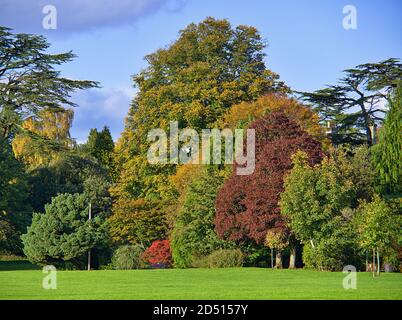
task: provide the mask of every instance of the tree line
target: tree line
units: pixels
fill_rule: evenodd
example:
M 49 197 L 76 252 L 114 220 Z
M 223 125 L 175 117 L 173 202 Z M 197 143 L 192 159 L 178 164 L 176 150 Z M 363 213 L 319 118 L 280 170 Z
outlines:
M 401 191 L 402 186 L 401 155 L 402 146 L 401 65 L 398 59 L 391 58 L 377 63 L 368 63 L 346 70 L 337 84 L 312 92 L 299 92 L 288 87 L 265 63 L 265 42 L 256 28 L 249 26 L 233 26 L 226 20 L 208 18 L 198 24 L 191 24 L 182 30 L 174 43 L 145 57 L 148 66 L 132 77 L 138 91 L 129 109 L 124 130 L 115 144 L 108 128 L 91 129 L 86 144 L 77 144 L 69 132 L 74 116 L 70 94 L 76 90 L 98 87 L 98 82 L 65 79 L 54 68 L 73 59 L 73 53 L 47 54 L 48 43 L 42 36 L 17 34 L 5 27 L 0 27 L 0 251 L 4 254 L 26 255 L 35 264 L 52 264 L 65 268 L 85 268 L 90 250 L 94 268 L 197 267 L 248 266 L 307 267 L 322 270 L 339 270 L 350 263 L 360 269 L 400 268 L 402 248 Z M 198 131 L 210 128 L 251 128 L 256 132 L 255 172 L 248 176 L 237 176 L 233 165 L 150 164 L 146 159 L 150 144 L 146 135 L 153 127 L 169 131 L 169 121 L 178 121 L 180 128 L 190 127 Z

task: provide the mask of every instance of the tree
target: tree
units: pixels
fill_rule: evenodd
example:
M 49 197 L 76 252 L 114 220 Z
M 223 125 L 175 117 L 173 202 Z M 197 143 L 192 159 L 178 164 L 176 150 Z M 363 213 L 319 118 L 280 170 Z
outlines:
M 373 158 L 373 162 L 379 177 L 378 182 L 382 193 L 390 195 L 393 194 L 402 194 L 402 138 L 401 134 L 402 130 L 402 81 L 399 82 L 390 102 L 390 109 L 385 119 L 384 124 L 380 131 L 378 144 L 374 145 L 372 150 Z
M 54 110 L 60 110 L 63 105 L 76 106 L 69 99 L 70 93 L 78 89 L 84 89 L 98 86 L 98 83 L 91 81 L 78 81 L 60 77 L 60 72 L 53 67 L 70 61 L 75 57 L 71 52 L 56 54 L 49 54 L 45 52 L 50 46 L 44 37 L 30 34 L 13 34 L 9 28 L 0 27 L 0 134 L 7 139 L 20 130 L 21 122 L 27 118 L 36 115 L 43 109 Z
M 66 266 L 70 264 L 78 268 L 85 266 L 86 258 L 86 253 L 91 249 L 103 245 L 106 238 L 105 232 L 102 227 L 102 221 L 96 216 L 92 219 L 88 221 L 88 200 L 85 195 L 75 194 L 62 194 L 53 198 L 51 204 L 46 205 L 45 209 L 45 213 L 34 213 L 31 226 L 28 229 L 27 233 L 21 237 L 24 245 L 24 253 L 32 263 L 39 264 L 50 264 Z
M 160 203 L 147 202 L 142 199 L 136 200 L 127 200 L 123 199 L 116 202 L 113 207 L 113 215 L 110 216 L 107 221 L 108 231 L 112 239 L 115 244 L 140 244 L 144 247 L 149 246 L 153 241 L 165 238 L 167 234 L 167 225 L 166 216 Z
M 380 252 L 383 252 L 390 248 L 395 244 L 401 246 L 402 242 L 402 218 L 400 214 L 397 214 L 396 208 L 394 208 L 378 195 L 375 195 L 372 202 L 362 201 L 357 211 L 358 213 L 355 218 L 355 223 L 359 238 L 359 242 L 362 248 L 373 252 L 373 277 L 375 270 L 375 266 L 377 263 L 377 275 L 380 275 Z M 377 254 L 377 262 L 374 260 Z
M 135 85 L 139 90 L 132 103 L 126 122 L 126 127 L 116 147 L 116 161 L 120 175 L 118 186 L 114 191 L 114 195 L 135 198 L 158 199 L 167 176 L 175 173 L 175 165 L 153 166 L 147 163 L 146 154 L 150 144 L 147 140 L 147 133 L 154 128 L 169 129 L 169 121 L 178 121 L 180 128 L 190 127 L 198 130 L 209 128 L 233 105 L 243 101 L 251 101 L 268 92 L 275 92 L 288 90 L 278 79 L 277 75 L 266 68 L 264 61 L 264 52 L 265 44 L 257 30 L 253 27 L 241 26 L 233 28 L 227 20 L 218 20 L 209 18 L 198 24 L 191 24 L 181 31 L 177 40 L 167 48 L 146 56 L 148 67 L 133 77 Z
M 219 121 L 220 127 L 233 129 L 240 128 L 245 128 L 257 119 L 267 115 L 272 112 L 283 112 L 290 120 L 294 121 L 304 130 L 314 138 L 328 148 L 330 141 L 327 139 L 324 128 L 319 124 L 320 120 L 319 115 L 312 111 L 309 107 L 302 104 L 295 99 L 289 97 L 284 94 L 271 93 L 260 97 L 256 100 L 251 102 L 242 102 L 231 107 Z
M 215 203 L 217 190 L 223 182 L 223 178 L 219 174 L 219 172 L 211 168 L 204 168 L 201 176 L 192 180 L 186 193 L 183 206 L 178 215 L 175 222 L 171 237 L 172 254 L 175 266 L 183 268 L 191 265 L 194 257 L 199 257 L 206 256 L 216 249 L 225 247 L 225 243 L 219 239 L 214 229 Z
M 256 138 L 255 152 L 256 156 L 255 172 L 247 176 L 236 176 L 236 169 L 218 192 L 216 207 L 217 212 L 215 220 L 215 224 L 218 235 L 223 239 L 241 242 L 252 240 L 258 244 L 263 244 L 266 238 L 267 231 L 271 229 L 279 229 L 289 235 L 289 231 L 286 226 L 286 222 L 280 214 L 279 205 L 279 196 L 283 189 L 283 183 L 284 175 L 292 168 L 291 155 L 299 150 L 305 150 L 309 155 L 309 161 L 313 164 L 318 162 L 322 156 L 320 143 L 313 139 L 294 122 L 288 119 L 283 113 L 275 112 L 253 122 L 250 128 L 255 130 Z
M 114 143 L 109 129 L 106 125 L 100 132 L 95 128 L 90 130 L 87 142 L 84 148 L 87 153 L 94 157 L 98 160 L 106 167 L 111 171 L 113 171 L 113 159 Z
M 49 203 L 53 197 L 60 193 L 80 193 L 87 192 L 93 196 L 100 197 L 96 200 L 92 199 L 95 211 L 98 205 L 106 211 L 111 210 L 106 208 L 111 206 L 111 202 L 108 189 L 111 184 L 111 179 L 106 169 L 93 158 L 88 156 L 69 151 L 61 153 L 58 157 L 47 164 L 28 170 L 29 178 L 28 177 L 29 188 L 29 200 L 35 212 L 42 212 L 45 204 Z
M 172 263 L 172 254 L 170 246 L 170 242 L 167 240 L 155 240 L 148 249 L 147 248 L 143 254 L 143 259 L 147 262 L 153 267 L 170 267 Z
M 314 166 L 309 164 L 307 154 L 299 152 L 293 157 L 293 167 L 285 179 L 285 187 L 280 197 L 280 204 L 281 214 L 286 217 L 288 225 L 294 233 L 297 239 L 304 243 L 304 262 L 307 266 L 321 269 L 336 270 L 343 267 L 344 263 L 356 265 L 354 261 L 358 260 L 358 253 L 355 234 L 351 228 L 351 223 L 353 216 L 353 211 L 358 205 L 360 198 L 370 200 L 373 195 L 374 174 L 369 157 L 369 152 L 367 148 L 362 147 L 354 150 L 353 154 L 348 154 L 347 150 L 339 149 L 331 151 L 329 156 L 324 158 L 321 163 Z
M 74 142 L 70 135 L 69 131 L 71 127 L 74 113 L 71 109 L 66 110 L 62 109 L 58 110 L 52 110 L 47 108 L 38 111 L 37 115 L 27 118 L 22 124 L 22 131 L 16 135 L 12 142 L 13 150 L 16 157 L 23 160 L 26 165 L 34 168 L 43 164 L 47 164 L 51 161 L 60 157 L 61 153 L 71 149 L 74 146 Z
M 31 210 L 30 206 L 27 202 L 28 196 L 28 190 L 27 177 L 24 172 L 24 167 L 14 156 L 9 144 L 0 134 L 0 251 L 7 251 L 11 253 L 20 253 L 21 247 L 19 236 L 29 224 L 31 219 Z
M 313 104 L 316 111 L 320 114 L 323 121 L 330 121 L 334 123 L 331 135 L 334 143 L 338 144 L 347 142 L 360 143 L 365 140 L 368 145 L 373 145 L 374 126 L 382 121 L 382 116 L 385 112 L 381 107 L 381 102 L 385 99 L 389 99 L 393 87 L 402 76 L 402 64 L 400 64 L 398 59 L 391 59 L 393 58 L 376 63 L 369 63 L 356 66 L 355 68 L 344 70 L 345 76 L 341 78 L 338 84 L 311 93 L 307 92 L 298 92 L 304 100 Z
M 267 230 L 267 233 L 265 241 L 265 245 L 269 248 L 271 249 L 271 259 L 273 259 L 273 249 L 277 250 L 275 267 L 278 268 L 282 268 L 282 258 L 281 251 L 286 248 L 289 244 L 288 235 L 283 229 L 279 228 L 275 229 L 275 228 Z M 273 267 L 273 263 L 271 261 L 271 267 Z M 292 265 L 292 263 L 289 264 Z

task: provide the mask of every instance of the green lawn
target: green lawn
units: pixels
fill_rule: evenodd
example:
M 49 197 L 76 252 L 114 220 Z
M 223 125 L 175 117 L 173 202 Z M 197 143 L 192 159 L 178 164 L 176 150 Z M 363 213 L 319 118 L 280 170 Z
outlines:
M 402 274 L 383 274 L 378 278 L 373 279 L 369 273 L 357 273 L 357 290 L 345 290 L 342 286 L 344 274 L 303 270 L 276 270 L 257 268 L 214 269 L 187 269 L 116 271 L 58 271 L 57 276 L 58 286 L 56 290 L 48 290 L 42 289 L 42 281 L 44 274 L 39 270 L 22 270 L 4 271 L 7 267 L 0 268 L 0 299 L 402 299 Z

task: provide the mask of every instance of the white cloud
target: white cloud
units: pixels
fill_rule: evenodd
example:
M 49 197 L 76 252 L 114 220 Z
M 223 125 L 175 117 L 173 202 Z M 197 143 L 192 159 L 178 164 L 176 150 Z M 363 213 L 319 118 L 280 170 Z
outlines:
M 57 9 L 57 32 L 54 34 L 86 31 L 101 27 L 113 27 L 128 24 L 132 24 L 142 17 L 156 12 L 160 10 L 164 10 L 168 12 L 175 12 L 180 10 L 185 4 L 187 0 L 119 0 L 117 1 L 109 0 L 30 0 L 0 0 L 0 25 L 11 27 L 23 32 L 42 33 L 46 31 L 42 27 L 42 21 L 45 16 L 42 12 L 44 6 L 51 4 Z
M 85 90 L 74 94 L 71 100 L 79 106 L 74 109 L 74 117 L 73 126 L 71 132 L 72 136 L 78 140 L 76 141 L 85 141 L 87 137 L 90 128 L 96 128 L 100 129 L 105 125 L 109 127 L 115 140 L 116 140 L 124 128 L 124 120 L 128 112 L 131 101 L 135 94 L 135 90 L 131 88 L 122 87 L 120 88 L 105 88 Z

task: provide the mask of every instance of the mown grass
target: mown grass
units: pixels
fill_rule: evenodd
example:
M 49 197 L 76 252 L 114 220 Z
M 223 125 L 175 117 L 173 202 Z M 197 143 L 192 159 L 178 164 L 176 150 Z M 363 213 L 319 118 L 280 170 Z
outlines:
M 58 271 L 57 276 L 57 290 L 46 290 L 42 288 L 42 282 L 44 275 L 41 270 L 24 270 L 0 271 L 0 299 L 175 299 L 347 299 L 402 299 L 402 274 L 392 273 L 383 274 L 378 278 L 374 278 L 368 273 L 357 273 L 357 290 L 343 290 L 342 283 L 345 274 L 340 273 L 322 272 L 307 270 L 275 270 L 259 268 L 234 268 L 232 269 L 183 269 L 119 271 L 115 270 L 95 271 Z

